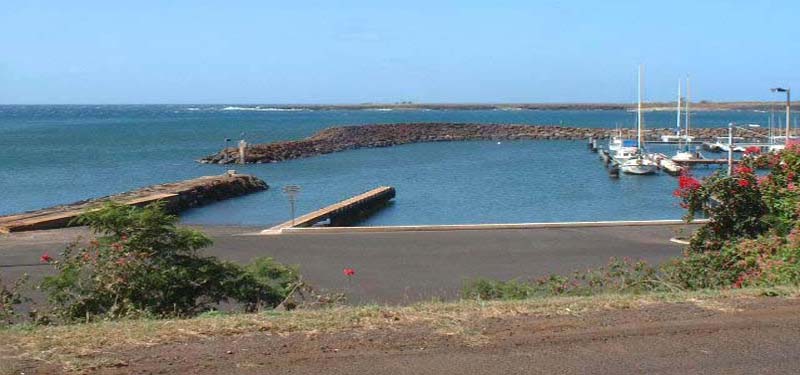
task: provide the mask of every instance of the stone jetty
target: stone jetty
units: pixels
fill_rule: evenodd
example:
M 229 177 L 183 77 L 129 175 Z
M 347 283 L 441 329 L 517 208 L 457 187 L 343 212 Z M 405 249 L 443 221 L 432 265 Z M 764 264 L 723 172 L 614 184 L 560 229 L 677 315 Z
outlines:
M 590 128 L 555 126 L 524 125 L 431 123 L 398 124 L 350 126 L 327 128 L 303 140 L 248 145 L 245 151 L 244 163 L 269 163 L 307 157 L 353 149 L 383 147 L 413 143 L 430 142 L 480 140 L 581 140 L 590 138 L 603 139 L 618 134 L 618 130 L 611 128 Z M 198 160 L 202 163 L 225 164 L 238 162 L 239 156 L 239 148 L 228 148 Z M 692 130 L 692 136 L 701 139 L 709 139 L 714 137 L 727 135 L 727 128 L 697 128 Z M 674 135 L 674 128 L 646 129 L 645 139 L 650 140 L 659 140 L 661 135 Z M 622 129 L 623 136 L 635 138 L 635 129 Z M 765 130 L 753 130 L 748 136 L 765 135 Z
M 59 228 L 69 226 L 72 220 L 83 212 L 101 207 L 104 203 L 111 202 L 139 206 L 158 201 L 163 201 L 168 212 L 176 213 L 194 207 L 201 206 L 209 203 L 268 189 L 268 185 L 259 178 L 244 174 L 237 174 L 233 170 L 225 174 L 217 176 L 206 176 L 173 183 L 154 185 L 123 193 L 17 214 L 4 216 L 0 216 L 0 233 Z

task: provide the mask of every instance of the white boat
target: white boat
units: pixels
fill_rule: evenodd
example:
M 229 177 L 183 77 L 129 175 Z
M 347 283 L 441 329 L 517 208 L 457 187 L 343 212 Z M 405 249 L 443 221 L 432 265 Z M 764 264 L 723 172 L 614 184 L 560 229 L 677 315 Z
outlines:
M 704 148 L 713 152 L 727 152 L 729 148 L 728 145 L 729 141 L 729 137 L 716 137 L 714 142 L 704 142 Z M 730 141 L 733 143 L 733 148 L 734 152 L 743 152 L 744 148 L 735 144 L 738 142 L 743 142 L 745 138 L 739 137 L 732 137 Z
M 638 73 L 637 108 L 637 144 L 635 154 L 631 157 L 620 163 L 620 170 L 624 173 L 638 175 L 654 174 L 657 170 L 657 163 L 647 157 L 644 153 L 643 131 L 642 102 L 642 86 L 641 81 L 642 69 L 640 64 Z
M 618 135 L 613 137 L 609 142 L 608 148 L 610 156 L 616 164 L 620 165 L 637 154 L 638 150 L 636 140 L 626 139 L 622 136 L 622 132 L 620 128 L 618 128 Z
M 685 125 L 684 129 L 681 126 L 681 86 L 679 80 L 678 89 L 678 96 L 676 110 L 676 126 L 678 130 L 679 137 L 679 146 L 677 152 L 671 159 L 673 161 L 687 161 L 705 158 L 699 151 L 691 152 L 690 150 L 691 142 L 695 139 L 689 134 L 690 126 L 690 82 L 687 76 L 686 83 L 686 95 L 684 119 Z M 683 131 L 683 135 L 679 134 Z
M 652 174 L 656 173 L 658 167 L 656 163 L 643 155 L 637 155 L 637 156 L 626 161 L 620 167 L 623 172 L 628 174 L 643 175 Z
M 660 138 L 662 142 L 666 143 L 670 143 L 693 142 L 695 138 L 691 136 L 685 135 L 662 135 Z

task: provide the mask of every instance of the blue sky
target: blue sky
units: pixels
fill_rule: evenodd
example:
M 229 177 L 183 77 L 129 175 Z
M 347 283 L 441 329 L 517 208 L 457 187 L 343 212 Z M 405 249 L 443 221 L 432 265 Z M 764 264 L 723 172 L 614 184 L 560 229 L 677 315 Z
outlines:
M 800 1 L 449 1 L 326 1 L 67 1 L 3 0 L 0 17 L 0 103 L 350 103 L 411 101 L 418 102 L 630 102 L 635 100 L 635 75 L 637 63 L 645 66 L 645 99 L 673 101 L 679 77 L 692 76 L 693 100 L 752 100 L 781 99 L 767 90 L 776 85 L 800 86 L 800 25 Z

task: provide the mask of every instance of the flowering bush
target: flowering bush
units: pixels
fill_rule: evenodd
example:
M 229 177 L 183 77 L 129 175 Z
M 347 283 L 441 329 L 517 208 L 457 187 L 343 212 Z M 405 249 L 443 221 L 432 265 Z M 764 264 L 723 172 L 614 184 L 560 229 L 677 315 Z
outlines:
M 681 198 L 682 204 L 688 211 L 688 219 L 701 212 L 709 216 L 709 222 L 701 227 L 692 238 L 689 248 L 690 253 L 675 261 L 667 268 L 673 281 L 686 288 L 701 288 L 725 286 L 740 287 L 750 285 L 775 285 L 783 283 L 797 283 L 800 279 L 800 241 L 797 233 L 800 222 L 800 192 L 797 188 L 797 176 L 800 171 L 800 145 L 791 145 L 779 153 L 768 153 L 753 157 L 754 151 L 749 153 L 751 157 L 744 158 L 731 176 L 718 173 L 689 188 L 684 188 L 685 182 L 680 182 L 676 195 Z M 764 176 L 758 177 L 753 173 L 756 166 L 770 167 L 770 172 Z
M 77 241 L 67 247 L 56 260 L 46 254 L 40 258 L 56 267 L 57 275 L 44 278 L 41 288 L 46 291 L 55 313 L 66 320 L 87 319 L 92 317 L 115 318 L 130 316 L 188 316 L 207 310 L 217 303 L 230 300 L 243 302 L 249 310 L 261 305 L 274 306 L 281 302 L 298 278 L 296 270 L 267 260 L 258 261 L 244 269 L 238 265 L 199 255 L 198 250 L 211 244 L 211 240 L 198 231 L 176 227 L 177 217 L 165 213 L 160 205 L 152 205 L 142 208 L 114 205 L 110 205 L 100 210 L 86 213 L 79 218 L 79 223 L 88 225 L 101 236 L 84 245 Z
M 692 220 L 696 214 L 703 214 L 709 216 L 709 222 L 698 230 L 693 237 L 690 244 L 690 249 L 697 251 L 718 251 L 726 242 L 739 238 L 754 238 L 768 229 L 768 225 L 764 222 L 764 217 L 769 211 L 763 199 L 759 182 L 752 168 L 743 164 L 736 167 L 733 174 L 729 176 L 718 172 L 701 182 L 687 175 L 681 175 L 679 182 L 679 187 L 674 194 L 681 199 L 681 207 L 688 209 L 686 220 Z

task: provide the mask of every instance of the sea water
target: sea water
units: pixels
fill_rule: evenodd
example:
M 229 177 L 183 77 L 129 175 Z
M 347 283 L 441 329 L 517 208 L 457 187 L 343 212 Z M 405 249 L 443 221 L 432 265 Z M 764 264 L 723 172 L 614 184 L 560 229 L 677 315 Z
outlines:
M 392 204 L 359 225 L 394 225 L 664 219 L 676 219 L 684 215 L 672 193 L 678 182 L 668 175 L 610 177 L 596 154 L 589 152 L 585 141 L 480 141 L 424 143 L 382 148 L 354 150 L 272 164 L 234 165 L 204 165 L 194 161 L 242 138 L 252 143 L 299 139 L 331 126 L 410 122 L 451 122 L 560 125 L 586 127 L 632 127 L 636 115 L 626 111 L 482 110 L 286 110 L 264 106 L 226 105 L 126 105 L 122 106 L 0 106 L 0 215 L 13 213 L 117 193 L 148 185 L 222 173 L 231 168 L 258 176 L 272 186 L 268 191 L 220 202 L 185 212 L 181 220 L 190 224 L 267 226 L 290 219 L 289 205 L 280 188 L 290 184 L 302 187 L 297 202 L 297 213 L 314 210 L 381 185 L 395 186 L 398 195 Z M 697 127 L 723 127 L 729 122 L 766 123 L 768 114 L 754 111 L 711 111 L 693 113 L 692 124 Z M 674 127 L 674 112 L 649 112 L 644 117 L 649 127 Z M 672 153 L 674 146 L 660 146 L 657 151 Z

